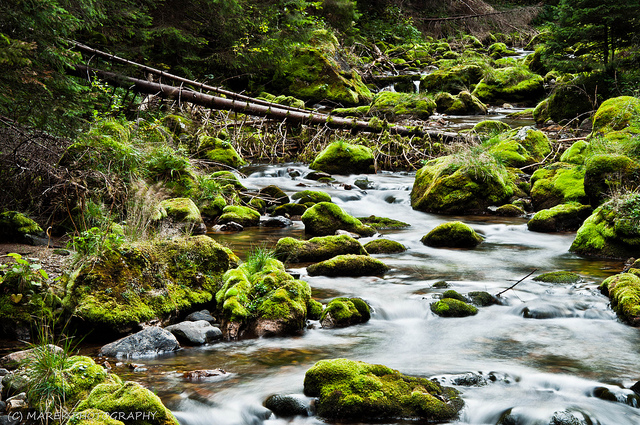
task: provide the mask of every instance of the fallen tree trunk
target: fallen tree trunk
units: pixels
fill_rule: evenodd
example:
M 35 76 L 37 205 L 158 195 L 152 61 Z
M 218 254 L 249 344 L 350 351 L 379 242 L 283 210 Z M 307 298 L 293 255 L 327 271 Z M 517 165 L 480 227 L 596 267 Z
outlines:
M 312 125 L 321 125 L 337 129 L 349 129 L 356 132 L 380 133 L 384 131 L 404 136 L 426 136 L 448 142 L 454 142 L 463 139 L 458 133 L 399 126 L 373 126 L 367 121 L 336 117 L 329 115 L 307 111 L 301 112 L 286 109 L 274 106 L 268 106 L 249 101 L 241 101 L 209 95 L 178 87 L 133 78 L 120 74 L 92 68 L 84 65 L 76 65 L 68 71 L 73 75 L 83 78 L 90 78 L 94 75 L 111 84 L 125 88 L 130 88 L 140 93 L 174 99 L 180 102 L 187 102 L 218 110 L 226 110 L 249 115 L 261 116 L 299 124 Z

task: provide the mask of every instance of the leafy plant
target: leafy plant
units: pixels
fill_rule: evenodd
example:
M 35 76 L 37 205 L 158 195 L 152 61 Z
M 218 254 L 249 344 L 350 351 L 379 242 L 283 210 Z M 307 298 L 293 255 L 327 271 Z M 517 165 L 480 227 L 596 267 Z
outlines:
M 254 247 L 249 253 L 245 262 L 245 270 L 251 275 L 258 273 L 264 268 L 268 261 L 276 258 L 273 250 L 263 247 Z
M 190 173 L 191 167 L 188 158 L 181 153 L 167 146 L 163 146 L 152 151 L 147 161 L 147 173 L 149 177 L 157 181 L 166 180 L 175 181 Z
M 32 263 L 25 259 L 19 254 L 15 253 L 11 253 L 6 255 L 13 258 L 15 263 L 10 265 L 0 265 L 0 271 L 5 271 L 4 277 L 0 281 L 0 282 L 5 289 L 15 293 L 22 294 L 26 293 L 42 286 L 48 279 L 48 275 L 39 263 Z
M 100 257 L 108 253 L 117 250 L 124 242 L 124 235 L 115 232 L 111 229 L 104 230 L 97 227 L 93 227 L 74 236 L 68 244 L 68 247 L 76 251 L 76 262 L 89 258 L 96 257 Z

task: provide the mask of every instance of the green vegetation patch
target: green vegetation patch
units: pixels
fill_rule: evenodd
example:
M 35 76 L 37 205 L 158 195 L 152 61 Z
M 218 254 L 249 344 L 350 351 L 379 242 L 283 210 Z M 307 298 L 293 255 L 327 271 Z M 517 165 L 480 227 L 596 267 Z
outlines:
M 536 170 L 531 178 L 531 195 L 534 207 L 537 210 L 552 208 L 557 205 L 571 202 L 575 202 L 587 204 L 588 200 L 585 190 L 585 167 L 566 163 L 554 163 L 552 165 Z
M 297 239 L 290 237 L 283 238 L 278 241 L 274 249 L 275 256 L 286 262 L 314 262 L 327 260 L 338 255 L 349 254 L 367 255 L 367 251 L 363 247 L 359 241 L 347 235 L 329 235 L 331 236 L 316 237 L 306 241 Z
M 555 271 L 541 274 L 532 279 L 535 281 L 550 283 L 567 283 L 567 284 L 580 282 L 582 279 L 579 275 L 573 272 L 565 271 Z
M 371 236 L 375 234 L 375 230 L 371 227 L 365 225 L 359 220 L 348 214 L 337 205 L 329 202 L 320 202 L 305 211 L 301 218 L 305 226 L 305 232 L 314 235 L 322 236 L 325 235 L 333 235 L 338 230 L 344 230 L 366 236 Z
M 431 304 L 430 307 L 431 311 L 435 314 L 442 317 L 465 317 L 477 314 L 478 310 L 476 307 L 458 299 L 452 298 L 444 298 Z
M 428 246 L 435 247 L 462 248 L 474 248 L 482 242 L 483 238 L 478 234 L 469 226 L 462 222 L 458 221 L 451 222 L 440 224 L 421 239 L 422 243 Z
M 375 239 L 375 240 L 368 242 L 364 247 L 366 251 L 370 254 L 391 254 L 404 252 L 408 249 L 399 242 L 387 239 Z
M 222 214 L 218 220 L 219 225 L 231 222 L 235 222 L 245 227 L 258 225 L 260 220 L 260 213 L 253 208 L 233 205 L 228 205 L 223 210 Z
M 407 118 L 409 117 L 426 120 L 433 114 L 437 106 L 434 100 L 423 95 L 417 94 L 382 91 L 376 95 L 371 104 L 370 114 L 392 121 L 398 118 Z
M 37 223 L 20 212 L 14 211 L 7 211 L 0 214 L 0 241 L 5 242 L 23 242 L 25 235 L 37 235 L 43 232 L 42 228 Z
M 455 389 L 441 386 L 432 380 L 407 376 L 385 366 L 343 359 L 320 360 L 306 372 L 304 383 L 304 395 L 318 398 L 316 409 L 319 416 L 330 419 L 376 420 L 398 418 L 410 418 L 441 422 L 455 419 L 464 403 Z
M 605 279 L 600 286 L 600 290 L 611 298 L 611 306 L 621 319 L 633 326 L 640 326 L 640 277 L 631 273 L 622 273 Z
M 530 231 L 541 232 L 575 231 L 579 229 L 582 224 L 591 214 L 593 210 L 590 206 L 573 202 L 564 204 L 557 205 L 549 209 L 539 211 L 528 221 L 527 226 Z
M 375 163 L 373 154 L 370 148 L 365 146 L 352 144 L 341 141 L 337 141 L 327 146 L 315 159 L 309 166 L 312 169 L 322 171 L 331 174 L 358 174 L 375 173 Z
M 397 220 L 389 218 L 372 215 L 367 217 L 358 217 L 358 219 L 364 224 L 372 227 L 377 230 L 400 229 L 407 228 L 411 226 L 410 224 Z
M 389 270 L 389 267 L 380 261 L 367 255 L 346 254 L 336 256 L 330 259 L 308 266 L 306 271 L 312 276 L 318 275 L 329 276 L 380 276 Z
M 350 298 L 340 297 L 330 301 L 320 317 L 320 321 L 323 328 L 345 327 L 366 322 L 370 319 L 371 314 L 369 305 L 365 301 L 360 298 Z

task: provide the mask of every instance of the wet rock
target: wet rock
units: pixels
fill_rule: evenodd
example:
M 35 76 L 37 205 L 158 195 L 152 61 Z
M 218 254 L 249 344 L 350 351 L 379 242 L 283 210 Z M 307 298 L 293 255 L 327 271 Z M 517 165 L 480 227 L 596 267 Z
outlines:
M 288 203 L 275 208 L 272 214 L 274 216 L 284 216 L 293 219 L 300 220 L 300 218 L 308 208 L 308 206 L 304 204 L 298 204 Z
M 454 385 L 461 386 L 478 387 L 486 385 L 489 383 L 489 379 L 480 373 L 472 372 L 465 373 L 456 375 L 450 375 L 436 378 L 438 382 L 444 385 Z
M 389 270 L 389 267 L 379 260 L 366 255 L 345 254 L 347 255 L 339 255 L 327 260 L 311 265 L 307 267 L 307 272 L 312 276 L 322 275 L 323 276 L 380 276 Z
M 358 217 L 359 220 L 364 224 L 372 227 L 377 230 L 402 229 L 410 227 L 411 225 L 407 223 L 397 220 L 389 218 L 372 215 L 367 217 Z
M 181 342 L 195 344 L 203 344 L 223 338 L 222 337 L 222 333 L 220 329 L 211 325 L 211 323 L 205 320 L 198 321 L 186 321 L 173 325 L 164 328 L 169 331 Z
M 428 119 L 435 111 L 437 106 L 434 100 L 422 94 L 404 93 L 399 93 L 387 91 L 382 91 L 376 95 L 371 105 L 369 113 L 382 119 L 383 118 L 389 121 L 394 121 L 401 118 Z
M 99 355 L 122 358 L 149 357 L 178 350 L 180 346 L 175 336 L 170 332 L 164 329 L 157 327 L 148 327 L 140 332 L 130 335 L 108 344 L 101 348 Z
M 366 178 L 357 179 L 354 181 L 354 185 L 360 189 L 365 190 L 369 190 L 374 188 L 374 184 L 373 182 L 368 180 L 368 178 L 364 177 Z
M 214 232 L 219 231 L 235 232 L 239 232 L 244 230 L 244 226 L 240 224 L 233 221 L 220 225 L 215 225 L 212 229 Z
M 578 283 L 583 279 L 577 274 L 572 272 L 564 271 L 557 271 L 555 272 L 543 273 L 533 278 L 534 281 L 537 281 L 551 283 Z
M 618 388 L 609 388 L 602 386 L 596 387 L 591 391 L 593 396 L 607 401 L 623 403 L 633 407 L 638 407 L 640 404 L 640 396 L 634 392 L 629 390 Z
M 206 381 L 229 377 L 227 376 L 231 375 L 222 369 L 208 369 L 206 370 L 198 370 L 190 371 L 183 373 L 183 379 L 190 381 Z
M 317 181 L 321 179 L 332 179 L 332 177 L 330 174 L 318 171 L 314 171 L 309 173 L 305 176 L 306 179 L 313 180 Z
M 549 165 L 534 172 L 531 178 L 531 194 L 533 206 L 536 211 L 547 209 L 566 203 L 588 204 L 589 200 L 585 191 L 585 168 L 579 165 L 559 162 Z
M 583 414 L 579 412 L 574 412 L 565 410 L 563 411 L 558 411 L 554 413 L 548 425 L 587 425 L 591 422 L 587 422 Z
M 399 242 L 387 239 L 377 239 L 367 243 L 364 247 L 366 251 L 370 254 L 391 254 L 404 252 L 407 250 L 405 246 L 400 243 Z
M 495 210 L 496 215 L 508 217 L 516 217 L 524 215 L 525 211 L 520 207 L 516 205 L 512 204 L 506 204 L 499 207 Z
M 269 185 L 259 190 L 259 194 L 261 195 L 261 198 L 265 200 L 268 207 L 273 205 L 277 206 L 285 204 L 290 202 L 289 197 L 278 187 L 274 185 Z
M 20 419 L 18 416 L 12 415 L 0 415 L 0 425 L 16 425 L 20 423 Z
M 365 301 L 360 298 L 350 298 L 340 297 L 330 301 L 322 313 L 320 319 L 321 327 L 326 328 L 344 327 L 367 322 L 370 318 L 370 307 Z
M 204 234 L 207 230 L 199 210 L 195 203 L 189 198 L 174 198 L 164 200 L 157 205 L 152 221 L 162 236 L 175 236 L 183 234 Z
M 558 205 L 546 210 L 539 211 L 528 221 L 527 226 L 530 231 L 543 232 L 575 231 L 580 228 L 586 218 L 590 216 L 593 210 L 590 206 L 577 203 L 567 203 Z
M 3 368 L 8 368 L 12 369 L 18 367 L 20 363 L 29 358 L 34 356 L 34 351 L 38 348 L 31 348 L 33 349 L 24 350 L 11 353 L 0 358 L 0 364 Z M 52 344 L 49 344 L 46 349 L 52 353 L 62 353 L 63 349 L 59 347 Z M 2 376 L 6 375 L 8 373 L 4 373 Z M 5 369 L 2 371 L 4 372 L 7 370 Z
M 577 316 L 576 312 L 567 306 L 541 302 L 533 302 L 522 309 L 521 313 L 525 319 L 548 319 L 566 317 L 575 317 Z
M 265 219 L 260 221 L 260 226 L 267 227 L 285 228 L 293 225 L 293 221 L 288 218 L 281 216 L 276 216 L 274 217 L 269 217 Z
M 446 281 L 442 280 L 436 282 L 431 286 L 434 288 L 447 288 L 450 286 Z
M 281 394 L 275 394 L 267 398 L 264 403 L 265 407 L 272 411 L 275 415 L 283 417 L 300 416 L 310 416 L 311 412 L 311 407 L 310 400 L 304 396 L 292 394 L 283 395 Z
M 333 174 L 360 174 L 375 173 L 375 163 L 373 153 L 368 147 L 346 143 L 346 142 L 339 141 L 331 144 L 322 151 L 309 166 L 309 168 Z
M 259 225 L 260 217 L 260 213 L 254 209 L 249 207 L 231 205 L 225 207 L 222 214 L 218 220 L 218 224 L 224 224 L 232 222 L 238 223 L 244 227 L 257 226 Z
M 320 360 L 306 372 L 304 383 L 304 392 L 306 396 L 317 397 L 316 410 L 320 417 L 333 420 L 339 419 L 365 421 L 399 418 L 422 419 L 429 421 L 447 422 L 456 418 L 464 403 L 457 390 L 449 387 L 443 387 L 437 383 L 425 378 L 409 377 L 385 366 L 371 364 L 344 359 Z
M 472 304 L 479 306 L 484 307 L 492 305 L 501 305 L 502 303 L 499 298 L 485 291 L 472 291 L 467 294 L 468 298 L 470 299 Z
M 366 255 L 367 253 L 361 244 L 354 238 L 348 235 L 316 237 L 308 240 L 299 240 L 291 237 L 281 238 L 275 246 L 274 253 L 277 257 L 286 262 L 314 262 L 327 260 L 341 254 L 353 254 Z
M 321 191 L 313 190 L 303 190 L 292 195 L 291 198 L 292 200 L 296 200 L 298 204 L 308 204 L 310 203 L 315 204 L 321 202 L 332 202 L 331 196 L 325 192 Z M 328 174 L 322 177 L 329 176 Z M 323 173 L 316 173 L 319 174 L 325 174 Z
M 316 236 L 333 235 L 338 230 L 345 230 L 359 234 L 362 236 L 371 236 L 376 233 L 374 229 L 368 226 L 364 225 L 356 218 L 348 214 L 337 205 L 329 202 L 321 202 L 306 210 L 301 219 L 305 226 L 305 232 Z
M 435 314 L 442 317 L 465 317 L 477 314 L 478 310 L 477 308 L 463 301 L 451 298 L 444 298 L 431 304 L 430 307 L 431 311 Z
M 460 248 L 471 248 L 475 247 L 481 243 L 483 238 L 479 235 L 469 226 L 459 221 L 452 221 L 454 222 L 443 223 L 432 230 L 420 240 L 422 243 L 428 246 L 435 247 Z
M 186 316 L 185 320 L 192 321 L 197 321 L 206 320 L 206 321 L 211 323 L 215 323 L 215 318 L 210 314 L 209 310 L 203 310 L 191 313 L 187 316 Z

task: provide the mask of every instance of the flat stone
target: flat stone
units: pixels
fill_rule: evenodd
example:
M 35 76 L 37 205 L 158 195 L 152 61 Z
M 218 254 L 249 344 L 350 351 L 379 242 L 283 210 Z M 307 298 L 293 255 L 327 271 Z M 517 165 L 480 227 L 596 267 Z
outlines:
M 288 218 L 281 216 L 277 216 L 275 217 L 269 217 L 265 219 L 260 221 L 260 226 L 267 227 L 277 227 L 281 228 L 288 227 L 293 225 L 293 221 Z
M 164 329 L 158 327 L 152 326 L 134 334 L 130 335 L 108 344 L 102 347 L 99 354 L 101 356 L 107 356 L 121 358 L 150 357 L 178 350 L 180 346 L 175 336 L 170 332 Z
M 164 329 L 170 332 L 181 342 L 193 344 L 204 344 L 222 338 L 222 333 L 220 329 L 212 326 L 210 322 L 205 320 L 200 320 L 198 321 L 185 321 L 174 325 L 168 326 Z

